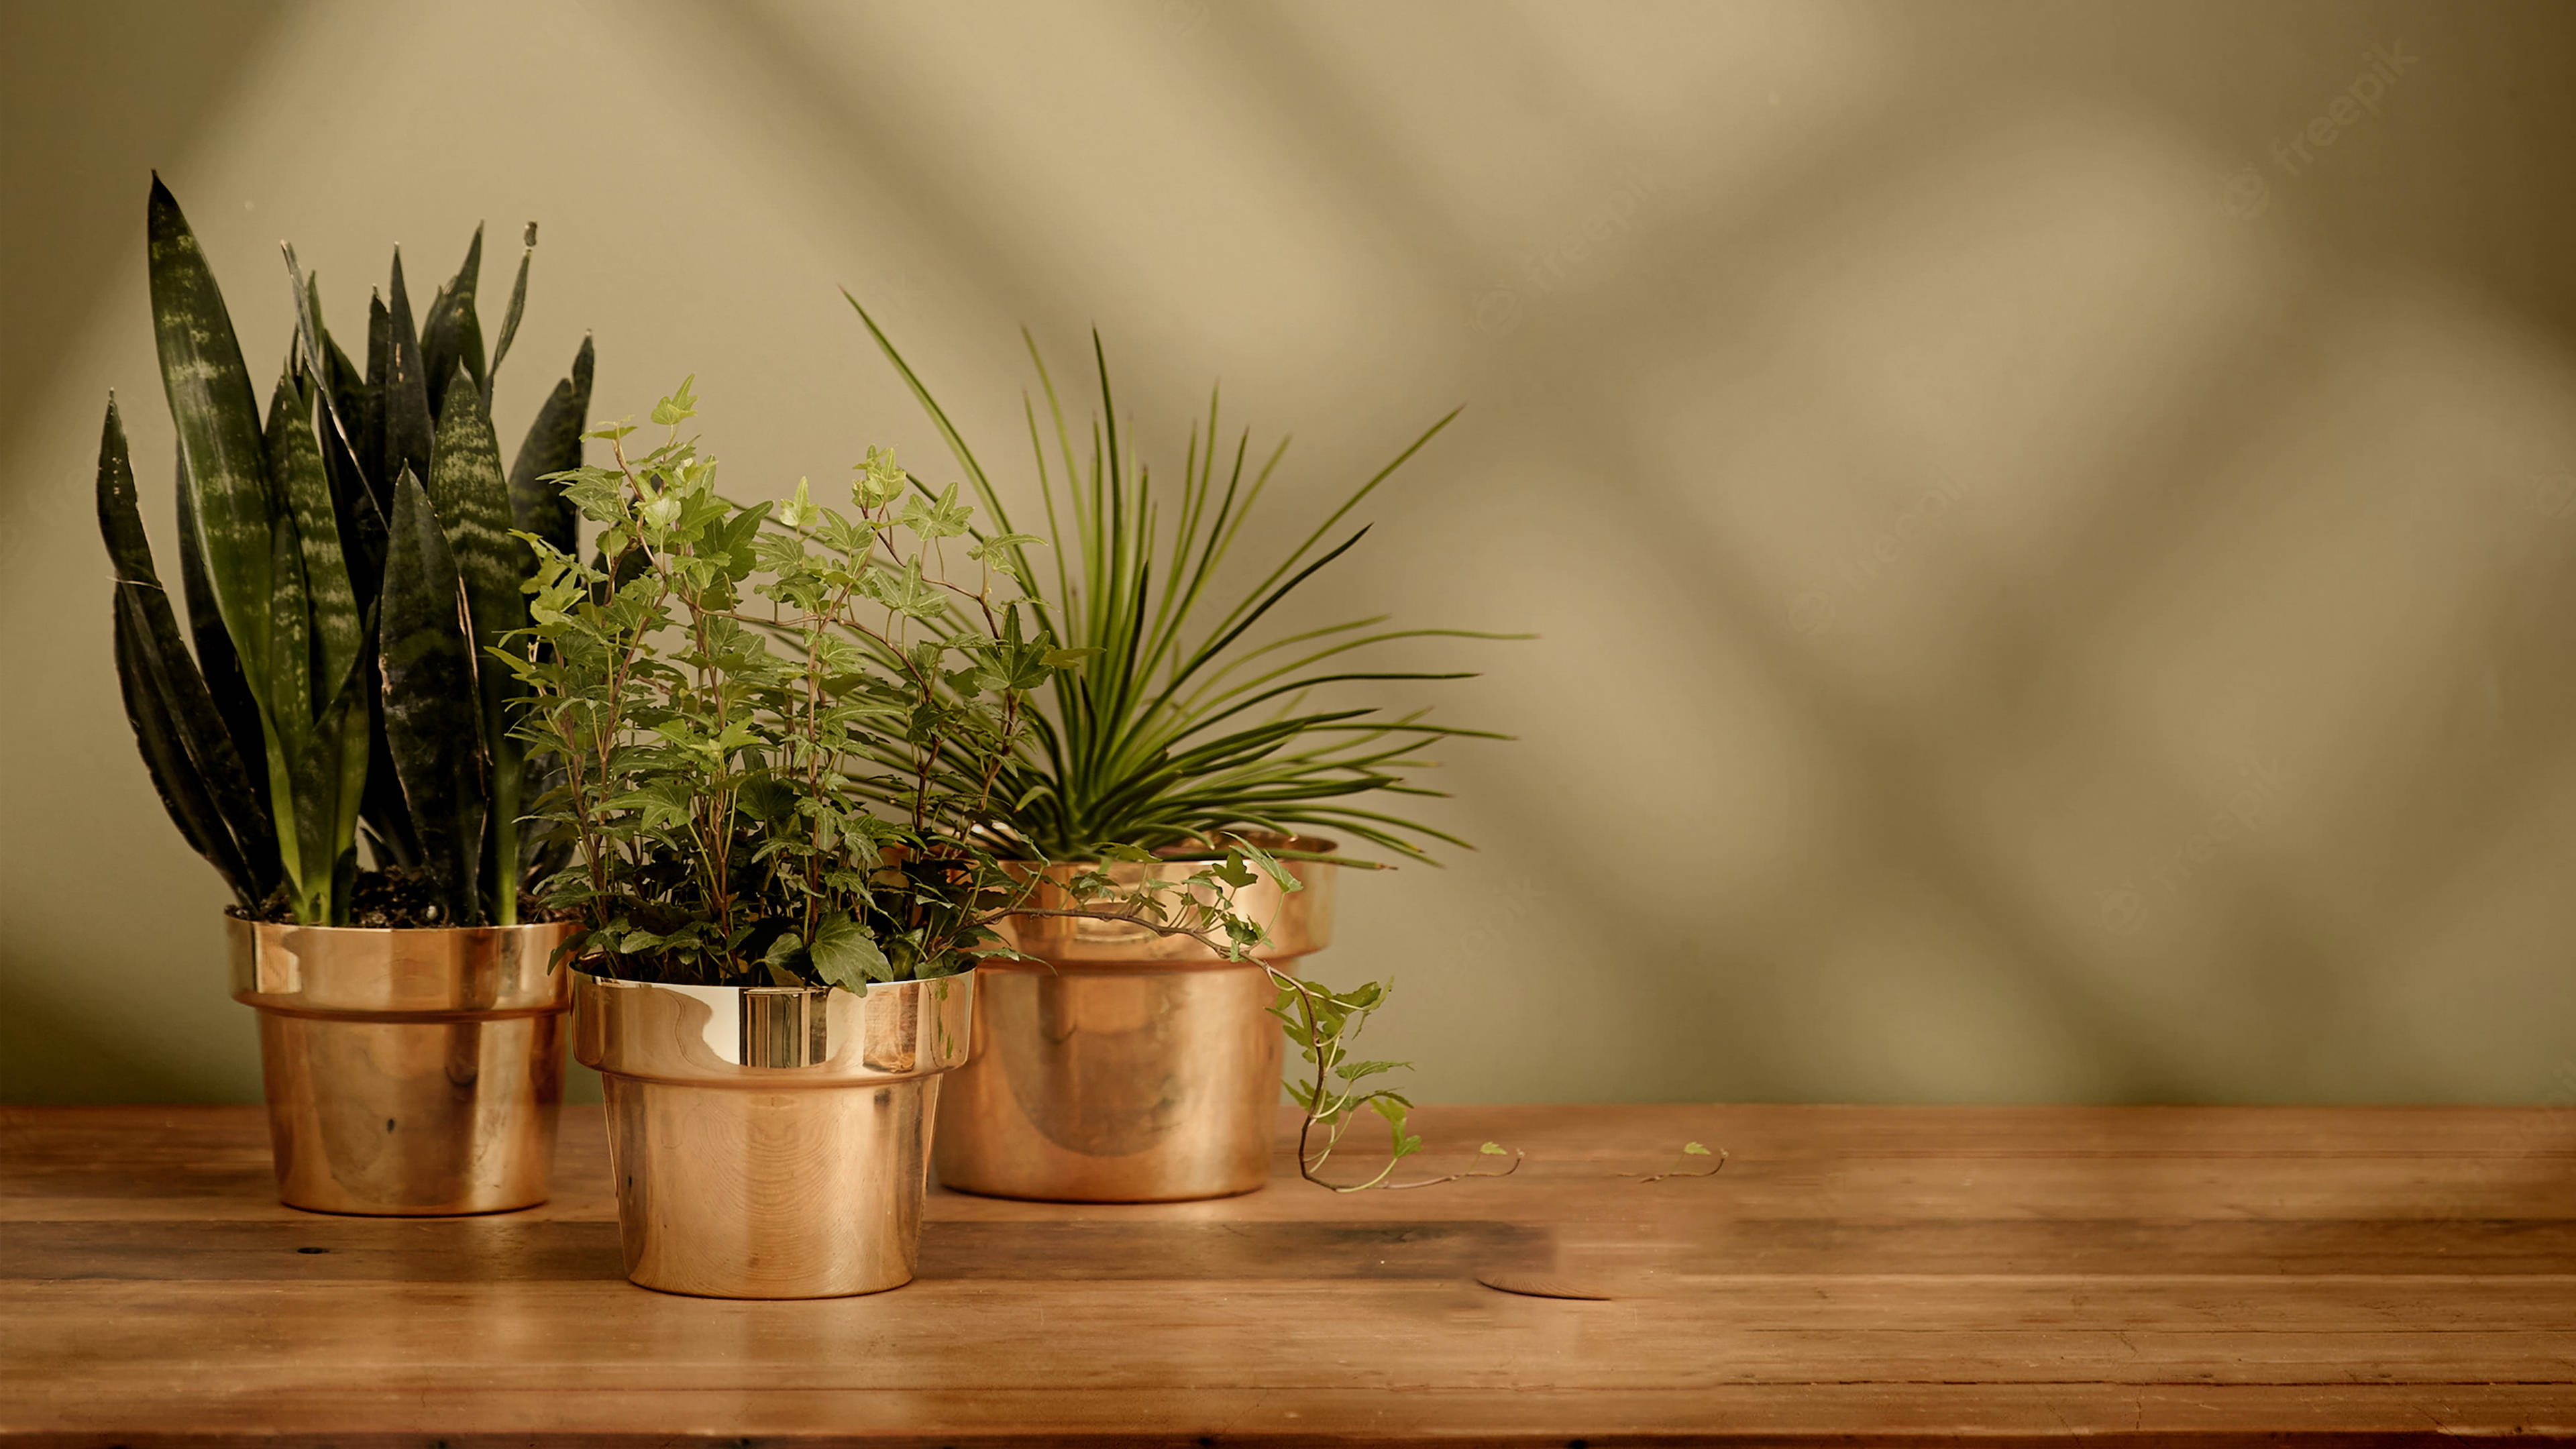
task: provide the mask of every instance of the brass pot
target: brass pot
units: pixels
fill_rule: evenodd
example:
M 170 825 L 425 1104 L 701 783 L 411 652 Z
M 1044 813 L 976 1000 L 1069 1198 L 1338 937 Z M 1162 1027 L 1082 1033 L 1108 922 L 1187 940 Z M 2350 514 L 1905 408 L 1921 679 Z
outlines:
M 940 1103 L 935 1165 L 944 1186 L 978 1194 L 1053 1201 L 1146 1202 L 1223 1197 L 1257 1190 L 1267 1181 L 1280 1087 L 1283 1035 L 1269 1009 L 1277 992 L 1260 965 L 1226 960 L 1191 938 L 1162 936 L 1134 923 L 1021 915 L 1000 929 L 1009 945 L 1045 963 L 987 960 L 976 969 L 975 1059 L 956 1073 Z M 1232 908 L 1265 925 L 1273 943 L 1258 955 L 1292 974 L 1298 958 L 1329 945 L 1337 868 L 1329 861 L 1282 862 L 1304 888 L 1289 893 L 1265 877 L 1232 893 Z M 1112 864 L 1106 872 L 1123 887 L 1139 887 L 1149 877 L 1178 881 L 1203 868 L 1196 863 Z M 1042 886 L 1032 905 L 1067 905 L 1062 892 Z M 1046 871 L 1057 882 L 1094 867 L 1061 864 Z M 1328 852 L 1332 842 L 1298 838 L 1288 847 Z
M 874 984 L 862 995 L 834 988 L 742 988 L 659 985 L 575 973 L 575 1056 L 603 1074 L 624 1264 L 631 1281 L 661 1291 L 711 1297 L 781 1299 L 845 1296 L 896 1288 L 914 1276 L 927 1173 L 931 1122 L 942 1075 L 968 1059 L 973 977 Z
M 569 970 L 549 969 L 552 956 L 575 928 L 566 922 L 502 927 L 376 929 L 264 923 L 225 917 L 233 996 L 259 1012 L 265 1092 L 280 1199 L 294 1208 L 333 1213 L 430 1216 L 497 1212 L 534 1206 L 548 1197 L 562 1078 L 562 1017 L 570 1002 Z

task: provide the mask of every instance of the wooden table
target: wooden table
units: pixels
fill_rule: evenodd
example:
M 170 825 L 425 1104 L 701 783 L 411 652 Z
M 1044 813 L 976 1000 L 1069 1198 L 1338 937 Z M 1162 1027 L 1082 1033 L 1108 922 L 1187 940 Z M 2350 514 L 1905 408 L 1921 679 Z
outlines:
M 622 1282 L 597 1109 L 568 1109 L 556 1201 L 529 1213 L 446 1221 L 335 1219 L 283 1210 L 271 1198 L 265 1137 L 255 1108 L 0 1109 L 0 1435 L 45 1444 L 313 1443 L 339 1446 L 887 1442 L 953 1444 L 1101 1439 L 1186 1445 L 1427 1439 L 1542 1445 L 1839 1439 L 1887 1443 L 2119 1433 L 2171 1445 L 2299 1435 L 2320 1443 L 2506 1433 L 2576 1442 L 2576 1111 L 2561 1109 L 1906 1109 L 1674 1106 L 1426 1109 L 1433 1168 L 1464 1165 L 1488 1137 L 1529 1152 L 1514 1178 L 1340 1197 L 1284 1179 L 1245 1198 L 1205 1204 L 1083 1209 L 933 1194 L 918 1282 L 875 1298 L 750 1304 L 662 1296 Z M 1514 1296 L 1478 1284 L 1491 1271 L 1540 1272 L 1617 1295 L 1605 1302 Z M 1718 1177 L 1645 1183 L 1615 1174 L 1664 1169 L 1689 1139 L 1732 1154 Z

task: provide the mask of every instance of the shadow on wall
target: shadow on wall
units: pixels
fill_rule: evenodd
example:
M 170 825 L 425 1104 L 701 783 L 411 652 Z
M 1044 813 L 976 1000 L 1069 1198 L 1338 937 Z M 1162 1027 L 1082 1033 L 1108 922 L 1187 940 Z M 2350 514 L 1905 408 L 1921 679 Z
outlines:
M 1097 317 L 1143 396 L 1188 395 L 1219 357 L 1252 360 L 1260 412 L 1333 434 L 1298 446 L 1311 477 L 1375 465 L 1378 441 L 1464 397 L 1469 413 L 1405 484 L 1328 607 L 1542 632 L 1443 708 L 1523 738 L 1452 759 L 1453 825 L 1488 848 L 1453 869 L 1360 888 L 1329 972 L 1404 978 L 1370 1050 L 1422 1059 L 1432 1099 L 2341 1100 L 2545 1096 L 2576 1020 L 2563 943 L 2574 938 L 2576 643 L 2576 95 L 2537 60 L 2576 48 L 2576 10 L 2419 4 L 1640 8 L 1345 7 L 1157 0 L 1088 16 L 647 0 L 613 9 L 617 33 L 648 35 L 675 94 L 796 192 L 782 203 L 836 265 L 928 257 L 894 330 L 953 346 L 959 312 L 1025 317 L 1056 350 Z M 97 68 L 80 116 L 7 121 L 63 140 L 9 151 L 11 210 L 59 228 L 27 244 L 84 270 L 9 296 L 6 383 L 25 385 L 93 301 L 135 215 L 131 149 L 184 144 L 277 8 L 10 10 L 7 48 Z M 10 1030 L 68 1061 L 91 1049 L 98 1024 L 68 1018 Z M 1601 989 L 1558 994 L 1571 960 Z
M 0 397 L 31 398 L 102 291 L 124 279 L 110 275 L 136 230 L 142 186 L 132 161 L 147 154 L 163 167 L 180 166 L 246 66 L 269 44 L 288 7 L 284 0 L 209 0 L 177 6 L 157 0 L 85 0 L 78 4 L 12 4 L 0 8 L 0 65 L 45 67 L 44 83 L 0 86 L 0 167 L 8 218 L 0 233 L 0 335 Z M 62 108 L 66 96 L 80 98 L 76 111 Z

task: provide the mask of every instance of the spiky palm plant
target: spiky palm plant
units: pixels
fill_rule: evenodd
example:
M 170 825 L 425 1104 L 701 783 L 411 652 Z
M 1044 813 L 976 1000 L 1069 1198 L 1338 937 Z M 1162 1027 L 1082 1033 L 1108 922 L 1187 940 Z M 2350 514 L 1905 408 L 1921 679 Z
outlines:
M 1327 831 L 1426 862 L 1431 841 L 1466 847 L 1456 835 L 1362 804 L 1369 796 L 1445 794 L 1411 782 L 1421 747 L 1448 737 L 1505 738 L 1367 704 L 1309 708 L 1308 694 L 1328 686 L 1465 679 L 1472 673 L 1349 669 L 1347 655 L 1404 639 L 1528 637 L 1448 628 L 1381 629 L 1388 616 L 1365 617 L 1252 643 L 1253 629 L 1292 592 L 1361 542 L 1366 524 L 1327 544 L 1347 516 L 1456 417 L 1453 409 L 1358 487 L 1251 588 L 1226 602 L 1216 579 L 1288 447 L 1285 438 L 1255 468 L 1246 429 L 1227 457 L 1214 389 L 1203 434 L 1193 424 L 1179 487 L 1161 494 L 1118 417 L 1104 350 L 1093 335 L 1099 402 L 1084 463 L 1041 354 L 1024 331 L 1063 475 L 1062 501 L 1033 397 L 1023 397 L 1049 536 L 1013 533 L 1006 507 L 971 448 L 874 319 L 853 297 L 850 303 L 936 427 L 1000 533 L 977 536 L 975 557 L 1018 580 L 1053 639 L 1086 657 L 1058 674 L 1021 751 L 998 782 L 1014 845 L 1036 858 L 1086 858 L 1114 844 L 1188 855 L 1245 832 L 1289 836 Z M 1052 544 L 1051 591 L 1030 559 L 1030 545 Z
M 156 175 L 147 211 L 150 278 L 162 378 L 177 432 L 181 572 L 190 625 L 183 637 L 142 529 L 122 422 L 111 398 L 96 479 L 101 526 L 116 573 L 115 654 L 130 721 L 163 803 L 191 845 L 218 868 L 244 911 L 264 911 L 279 895 L 295 921 L 346 922 L 362 819 L 377 863 L 421 868 L 442 924 L 514 923 L 519 889 L 540 864 L 521 859 L 530 841 L 519 819 L 533 771 L 505 730 L 504 712 L 517 687 L 504 669 L 479 667 L 481 651 L 521 624 L 534 554 L 508 534 L 513 527 L 572 546 L 573 514 L 545 475 L 578 465 L 593 364 L 587 339 L 505 474 L 490 420 L 491 385 L 523 313 L 528 264 L 523 256 L 503 327 L 487 363 L 475 302 L 482 234 L 416 331 L 397 251 L 388 295 L 372 301 L 362 372 L 322 326 L 318 286 L 287 258 L 299 326 L 263 424 L 221 291 L 175 199 Z

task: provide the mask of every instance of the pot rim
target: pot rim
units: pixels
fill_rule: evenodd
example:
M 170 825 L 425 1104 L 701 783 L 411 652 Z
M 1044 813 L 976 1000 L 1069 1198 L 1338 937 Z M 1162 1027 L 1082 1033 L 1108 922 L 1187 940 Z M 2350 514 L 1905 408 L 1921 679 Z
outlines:
M 872 996 L 878 991 L 920 986 L 961 979 L 971 974 L 971 969 L 927 977 L 916 977 L 893 981 L 869 983 L 865 992 L 851 992 L 842 987 L 830 985 L 802 986 L 753 986 L 745 987 L 629 980 L 590 969 L 575 961 L 569 968 L 577 975 L 608 986 L 657 988 L 690 991 L 729 991 L 769 996 L 813 995 L 837 992 L 849 996 Z
M 232 998 L 261 1012 L 306 1018 L 437 1023 L 558 1014 L 570 1008 L 571 982 L 555 960 L 562 943 L 571 938 L 573 923 L 551 922 L 503 927 L 390 928 L 313 926 L 257 921 L 228 910 L 223 921 Z
M 1229 833 L 1242 835 L 1265 851 L 1274 852 L 1292 850 L 1301 852 L 1294 864 L 1322 866 L 1343 864 L 1340 842 L 1334 838 L 1269 832 L 1247 831 Z M 1050 869 L 1073 867 L 1092 868 L 1105 864 L 1097 857 L 1075 857 L 1041 862 L 1034 858 L 1002 857 L 1001 864 L 1023 867 L 1043 865 Z M 1167 846 L 1156 848 L 1152 853 L 1158 860 L 1172 864 L 1192 863 L 1187 857 L 1218 855 L 1222 852 L 1202 847 Z M 1106 862 L 1111 865 L 1136 865 L 1144 862 Z
M 881 1086 L 942 1074 L 966 1062 L 971 1034 L 973 972 L 872 984 L 862 993 L 835 987 L 700 986 L 624 980 L 571 967 L 575 1059 L 607 1076 L 668 1085 L 763 1090 Z
M 372 927 L 311 924 L 292 921 L 272 921 L 244 914 L 238 906 L 225 906 L 222 912 L 224 919 L 258 930 L 313 932 L 355 937 L 390 936 L 424 936 L 441 933 L 462 935 L 481 932 L 506 933 L 579 929 L 582 923 L 575 917 L 533 922 L 523 921 L 509 925 Z

